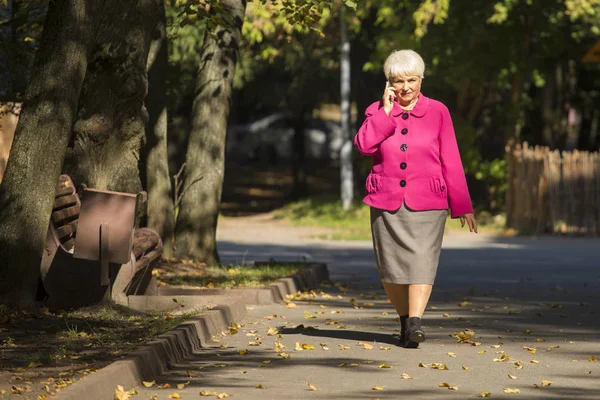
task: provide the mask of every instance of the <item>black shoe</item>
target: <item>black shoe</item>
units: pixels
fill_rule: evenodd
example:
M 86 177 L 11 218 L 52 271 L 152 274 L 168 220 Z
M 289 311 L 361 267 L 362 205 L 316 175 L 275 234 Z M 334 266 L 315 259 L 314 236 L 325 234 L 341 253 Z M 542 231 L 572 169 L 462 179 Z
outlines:
M 399 346 L 405 348 L 417 348 L 419 344 L 419 343 L 416 342 L 408 339 L 409 338 L 408 329 L 408 316 L 404 317 L 405 316 L 401 317 L 401 332 L 399 342 Z
M 409 342 L 414 342 L 418 344 L 425 341 L 425 335 L 423 330 L 421 326 L 421 319 L 418 317 L 412 317 L 407 319 L 407 332 L 406 336 Z

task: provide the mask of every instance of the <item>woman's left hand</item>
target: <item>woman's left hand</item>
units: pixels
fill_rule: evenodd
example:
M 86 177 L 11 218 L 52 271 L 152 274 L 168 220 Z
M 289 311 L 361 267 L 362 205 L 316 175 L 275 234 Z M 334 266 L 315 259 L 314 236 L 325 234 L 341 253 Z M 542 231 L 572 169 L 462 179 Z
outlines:
M 472 232 L 478 233 L 477 228 L 477 223 L 475 217 L 473 213 L 470 213 L 460 216 L 461 227 L 464 227 L 465 223 L 466 222 L 469 228 L 469 231 Z

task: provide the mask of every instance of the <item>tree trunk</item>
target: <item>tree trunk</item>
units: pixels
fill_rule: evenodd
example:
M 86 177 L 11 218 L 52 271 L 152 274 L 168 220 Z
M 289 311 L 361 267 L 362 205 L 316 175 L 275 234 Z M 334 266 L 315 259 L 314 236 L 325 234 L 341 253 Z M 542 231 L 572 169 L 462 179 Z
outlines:
M 246 0 L 224 0 L 220 2 L 230 11 L 229 24 L 207 29 L 201 53 L 201 58 L 196 87 L 196 96 L 193 103 L 192 124 L 186 157 L 186 166 L 183 189 L 176 226 L 176 253 L 181 256 L 187 256 L 209 264 L 219 263 L 216 245 L 216 232 L 224 175 L 224 154 L 227 122 L 230 108 L 233 81 L 241 37 L 241 31 L 246 5 Z
M 95 51 L 89 65 L 81 96 L 78 117 L 73 129 L 75 134 L 72 152 L 67 170 L 77 184 L 84 183 L 90 187 L 97 189 L 136 193 L 142 190 L 139 169 L 140 148 L 148 118 L 143 105 L 147 89 L 147 77 L 146 70 L 149 50 L 158 15 L 157 10 L 157 2 L 153 0 L 107 0 L 96 42 Z
M 340 90 L 341 104 L 341 126 L 343 141 L 343 145 L 340 152 L 341 196 L 342 207 L 346 211 L 350 210 L 353 202 L 353 187 L 352 136 L 350 131 L 351 123 L 351 118 L 350 101 L 351 97 L 350 86 L 351 82 L 350 49 L 350 44 L 345 13 L 345 6 L 343 5 L 340 19 L 341 35 L 341 86 Z
M 167 258 L 172 256 L 172 241 L 174 226 L 174 220 L 173 203 L 171 195 L 171 183 L 168 165 L 167 142 L 167 127 L 166 80 L 168 65 L 168 57 L 166 33 L 166 20 L 163 0 L 158 0 L 159 18 L 153 32 L 155 39 L 151 44 L 147 67 L 148 73 L 148 92 L 146 103 L 149 119 L 146 129 L 146 140 L 142 148 L 140 173 L 142 178 L 142 185 L 148 193 L 148 208 L 147 225 L 158 232 L 164 241 L 163 257 Z
M 306 122 L 304 118 L 305 113 L 304 108 L 300 107 L 295 109 L 293 124 L 294 131 L 293 140 L 291 141 L 292 166 L 293 183 L 289 198 L 296 200 L 305 197 L 308 193 L 306 165 Z
M 33 307 L 43 249 L 56 187 L 71 134 L 71 129 L 77 110 L 78 98 L 86 72 L 89 57 L 92 49 L 99 11 L 98 1 L 89 0 L 59 0 L 51 2 L 39 48 L 17 128 L 5 176 L 0 189 L 0 303 L 26 308 Z

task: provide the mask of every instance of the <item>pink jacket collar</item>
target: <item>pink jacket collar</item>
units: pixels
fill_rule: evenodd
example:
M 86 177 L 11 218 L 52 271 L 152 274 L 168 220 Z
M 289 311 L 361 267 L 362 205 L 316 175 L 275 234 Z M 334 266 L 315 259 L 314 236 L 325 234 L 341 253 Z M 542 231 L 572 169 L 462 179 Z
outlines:
M 425 96 L 421 93 L 419 95 L 419 99 L 416 106 L 409 113 L 416 117 L 423 117 L 427 111 L 429 107 L 430 99 Z M 392 116 L 397 117 L 405 112 L 396 101 L 393 106 L 392 112 Z

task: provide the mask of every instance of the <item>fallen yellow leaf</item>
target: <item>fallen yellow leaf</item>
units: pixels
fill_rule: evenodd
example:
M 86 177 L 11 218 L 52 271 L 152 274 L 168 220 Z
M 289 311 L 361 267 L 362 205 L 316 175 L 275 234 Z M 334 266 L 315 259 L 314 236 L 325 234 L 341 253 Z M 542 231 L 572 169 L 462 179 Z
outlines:
M 406 379 L 405 380 L 409 379 L 413 379 L 412 377 L 405 373 L 402 373 L 401 375 L 402 379 Z
M 269 327 L 267 331 L 267 335 L 271 336 L 276 335 L 279 333 L 277 328 L 273 327 Z
M 427 365 L 423 363 L 419 363 L 419 367 L 426 368 L 427 368 Z
M 129 400 L 131 396 L 129 392 L 124 390 L 123 386 L 119 385 L 117 385 L 114 395 L 114 400 Z M 14 394 L 14 389 L 13 392 Z
M 155 382 L 156 381 L 147 382 L 149 381 L 144 381 L 142 382 L 143 384 L 146 388 L 150 388 L 150 387 L 154 386 Z
M 315 386 L 308 382 L 306 382 L 310 390 L 315 391 L 319 391 L 319 389 L 315 387 Z
M 469 370 L 469 367 L 465 365 L 463 365 L 462 368 L 464 370 Z
M 291 302 L 287 304 L 286 307 L 286 308 L 290 309 L 295 308 L 297 308 L 297 305 L 295 303 L 291 303 Z
M 439 384 L 439 387 L 444 387 L 449 389 L 450 390 L 458 390 L 458 386 L 451 385 L 446 382 L 443 382 Z
M 202 391 L 198 394 L 200 394 L 200 396 L 214 396 L 218 394 L 217 392 L 209 391 Z
M 452 352 L 448 352 L 447 354 L 451 357 L 453 357 L 453 358 L 457 356 L 456 353 Z
M 374 348 L 374 346 L 370 344 L 366 343 L 362 343 L 362 345 L 363 345 L 365 349 L 370 350 Z
M 381 386 L 375 386 L 371 388 L 373 389 L 372 390 L 378 391 L 382 391 L 385 389 Z
M 222 393 L 220 393 L 216 395 L 217 400 L 218 399 L 222 399 L 230 397 L 230 395 L 224 392 Z
M 445 364 L 439 363 L 432 363 L 431 366 L 433 369 L 444 370 L 448 370 L 448 368 Z
M 392 366 L 385 364 L 380 364 L 378 367 L 378 368 L 383 369 L 389 369 L 393 368 Z
M 198 377 L 199 375 L 193 371 L 191 370 L 187 370 L 188 377 Z
M 517 379 L 517 377 L 513 375 L 509 374 L 508 375 L 509 378 L 515 380 L 513 379 Z
M 540 362 L 537 360 L 530 360 L 530 363 L 536 363 L 536 364 Z
M 169 399 L 182 399 L 182 397 L 176 392 L 175 392 L 170 395 L 169 394 Z
M 315 347 L 311 345 L 307 344 L 302 344 L 302 349 L 307 350 L 315 350 Z
M 258 384 L 254 387 L 260 389 L 265 389 L 264 385 L 260 384 Z
M 549 386 L 553 384 L 553 382 L 548 380 L 542 380 L 542 386 L 544 387 Z
M 491 397 L 491 392 L 480 392 L 480 397 L 482 397 L 486 398 Z
M 597 362 L 597 361 L 596 357 L 592 356 L 591 356 L 588 358 L 589 362 Z
M 164 384 L 160 386 L 158 386 L 162 389 L 167 389 L 171 388 L 171 385 L 168 383 L 166 383 Z
M 250 350 L 244 349 L 237 352 L 241 355 L 246 355 L 250 352 L 248 351 Z
M 520 389 L 504 388 L 503 391 L 505 393 L 520 393 Z
M 518 369 L 523 369 L 523 367 L 521 363 L 519 362 L 521 361 L 517 361 L 513 363 L 516 367 Z

